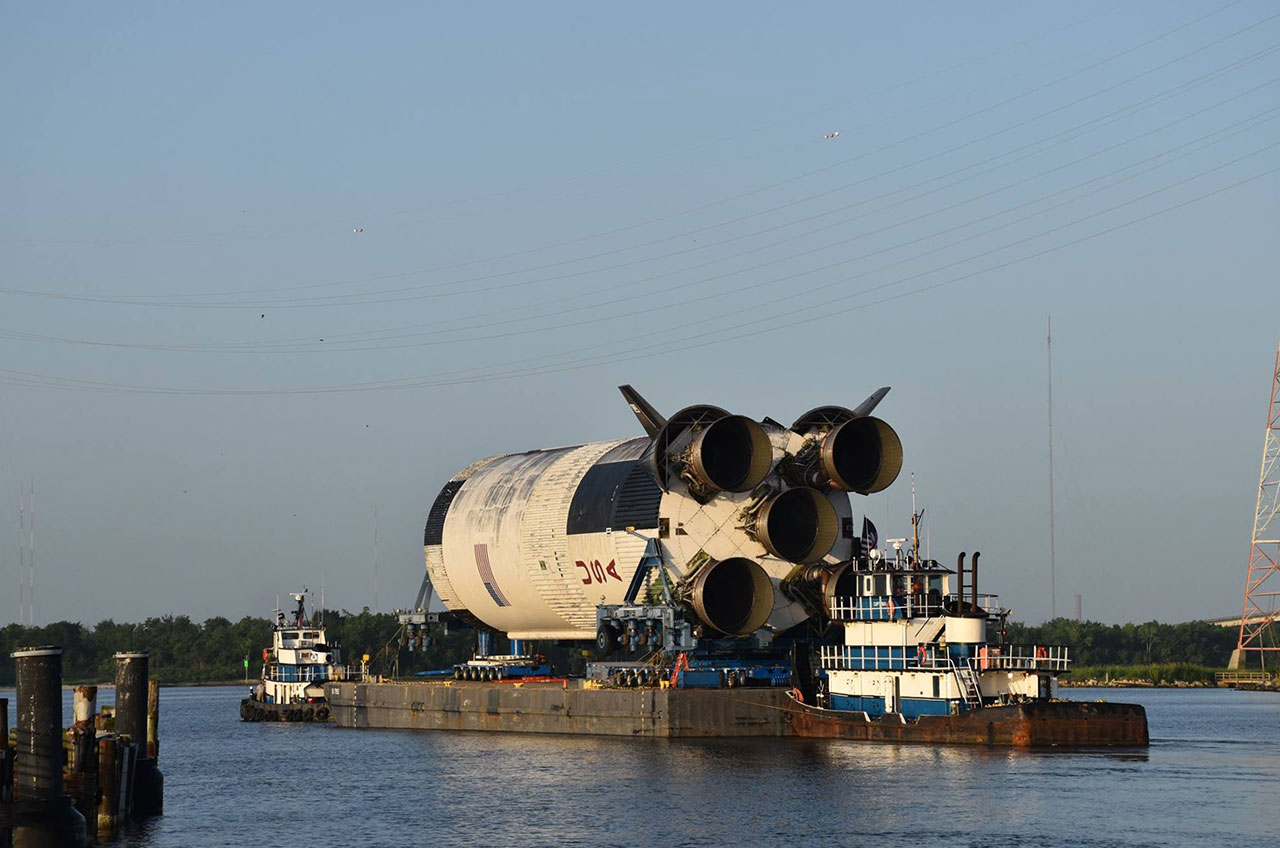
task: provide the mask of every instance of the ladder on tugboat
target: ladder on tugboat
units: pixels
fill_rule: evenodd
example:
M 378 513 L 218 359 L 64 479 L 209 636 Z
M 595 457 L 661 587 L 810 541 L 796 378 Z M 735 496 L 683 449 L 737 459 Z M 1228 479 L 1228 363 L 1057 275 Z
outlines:
M 953 660 L 951 662 L 952 670 L 958 682 L 966 704 L 967 709 L 975 709 L 980 708 L 982 704 L 979 678 L 969 662 L 957 663 Z

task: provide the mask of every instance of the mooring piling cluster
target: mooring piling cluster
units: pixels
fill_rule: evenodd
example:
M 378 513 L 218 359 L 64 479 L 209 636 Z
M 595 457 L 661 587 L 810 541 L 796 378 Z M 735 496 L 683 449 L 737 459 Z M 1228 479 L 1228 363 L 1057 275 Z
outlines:
M 0 763 L 0 848 L 80 848 L 118 835 L 124 823 L 162 813 L 163 777 L 157 768 L 158 739 L 158 686 L 148 678 L 148 654 L 136 652 L 116 654 L 116 707 L 97 710 L 97 686 L 79 686 L 74 689 L 72 726 L 62 728 L 62 648 L 54 646 L 21 648 L 11 654 L 16 666 L 16 722 L 10 734 L 7 699 L 0 699 L 0 736 L 4 741 Z

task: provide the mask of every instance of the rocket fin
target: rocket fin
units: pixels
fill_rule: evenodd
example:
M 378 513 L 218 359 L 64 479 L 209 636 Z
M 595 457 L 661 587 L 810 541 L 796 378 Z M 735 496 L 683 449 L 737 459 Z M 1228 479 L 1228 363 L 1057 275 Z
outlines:
M 853 410 L 855 416 L 860 417 L 869 415 L 886 395 L 890 391 L 890 387 L 882 387 L 876 391 Z
M 668 421 L 630 385 L 626 384 L 618 387 L 623 396 L 649 437 L 654 438 Z

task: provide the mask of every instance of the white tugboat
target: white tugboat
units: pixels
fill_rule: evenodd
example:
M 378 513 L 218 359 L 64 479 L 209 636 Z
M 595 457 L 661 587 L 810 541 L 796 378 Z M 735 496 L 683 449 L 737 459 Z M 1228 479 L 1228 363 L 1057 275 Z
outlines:
M 1069 654 L 1065 645 L 1008 645 L 1002 635 L 1008 612 L 999 606 L 998 597 L 977 594 L 977 552 L 967 570 L 961 553 L 954 571 L 919 557 L 918 535 L 909 555 L 903 557 L 903 540 L 894 540 L 895 557 L 887 559 L 874 550 L 840 568 L 827 583 L 824 600 L 829 610 L 833 634 L 819 645 L 819 664 L 808 697 L 799 689 L 793 690 L 788 710 L 793 735 L 878 741 L 971 744 L 1006 747 L 1148 746 L 1149 739 L 1144 707 L 1130 704 L 1062 701 L 1056 697 L 1057 677 L 1068 670 Z
M 282 610 L 277 609 L 271 648 L 263 648 L 263 665 L 261 679 L 241 703 L 240 716 L 245 721 L 325 722 L 331 717 L 323 686 L 329 680 L 345 678 L 345 667 L 341 666 L 339 648 L 328 643 L 323 625 L 312 621 L 306 614 L 305 601 L 308 591 L 304 585 L 302 592 L 291 594 L 297 605 L 292 618 L 287 618 Z

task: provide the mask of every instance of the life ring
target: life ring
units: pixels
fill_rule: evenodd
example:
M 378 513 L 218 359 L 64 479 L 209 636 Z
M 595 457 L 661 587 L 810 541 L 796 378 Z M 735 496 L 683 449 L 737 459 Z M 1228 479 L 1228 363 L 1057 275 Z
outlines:
M 790 689 L 790 695 L 799 703 L 804 703 L 803 693 L 797 688 Z
M 918 644 L 917 649 L 917 653 L 918 665 L 924 666 L 927 656 L 927 650 L 924 644 Z
M 268 648 L 263 648 L 263 659 L 264 663 L 269 662 L 270 653 Z

